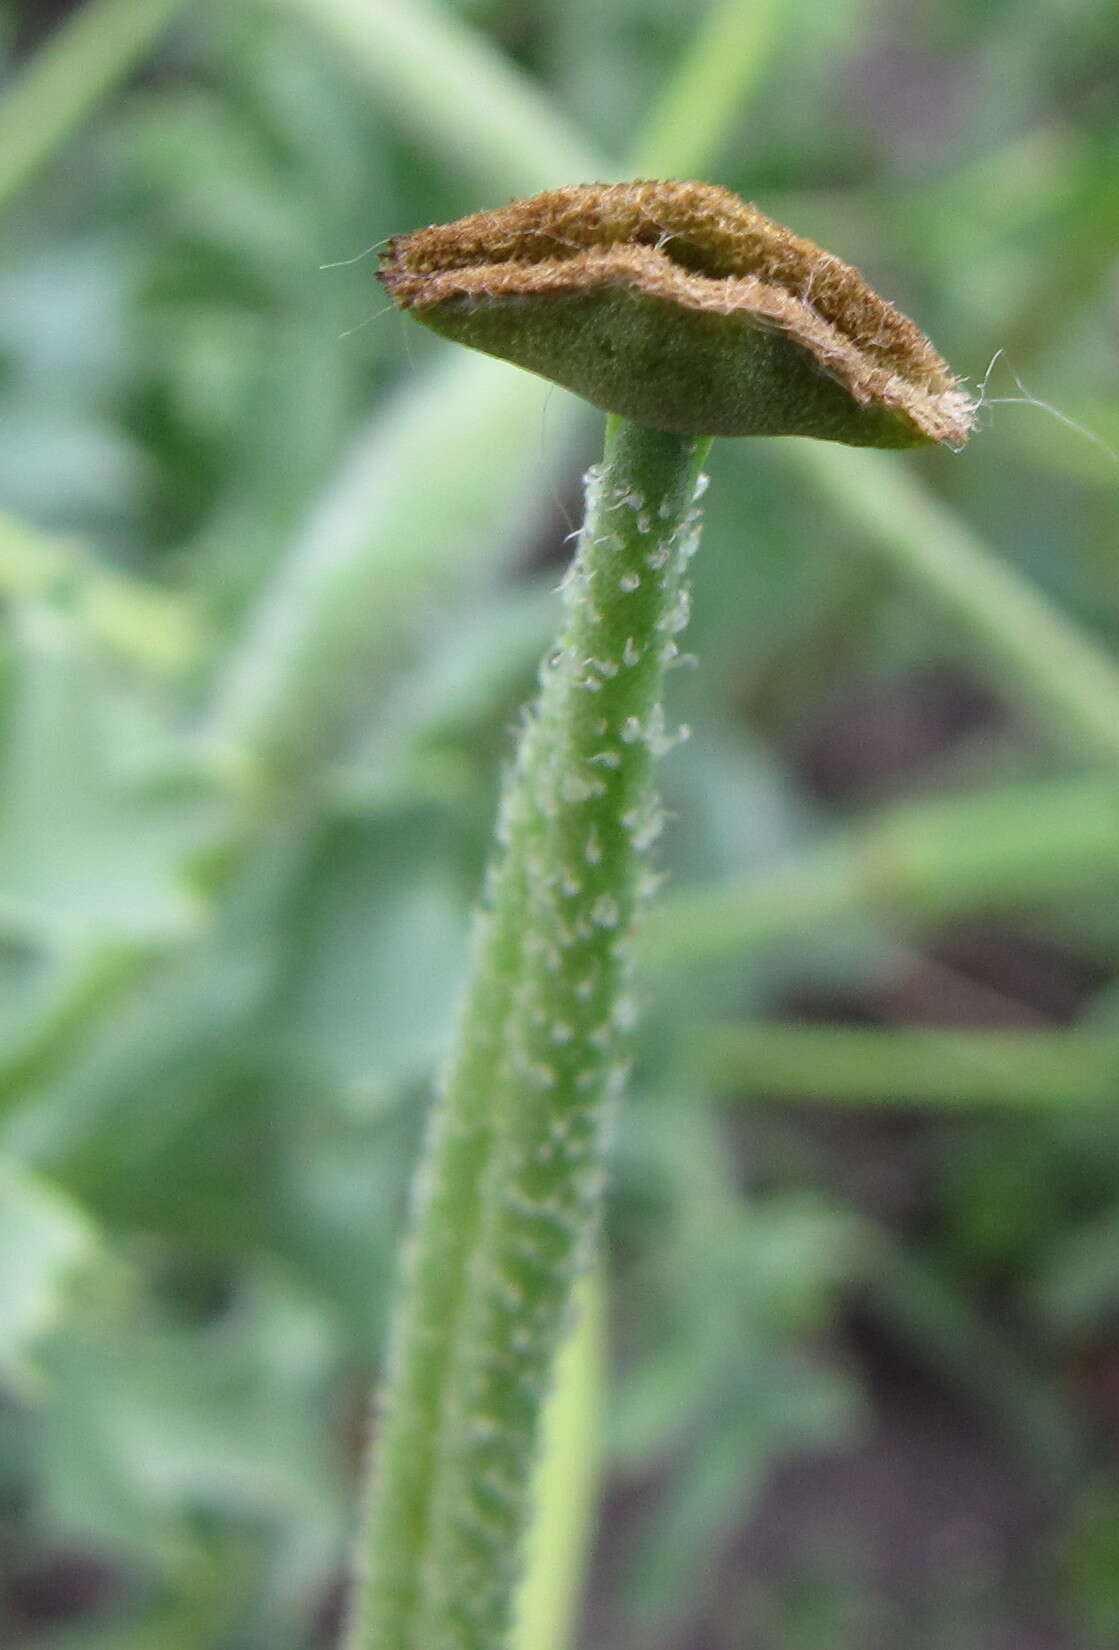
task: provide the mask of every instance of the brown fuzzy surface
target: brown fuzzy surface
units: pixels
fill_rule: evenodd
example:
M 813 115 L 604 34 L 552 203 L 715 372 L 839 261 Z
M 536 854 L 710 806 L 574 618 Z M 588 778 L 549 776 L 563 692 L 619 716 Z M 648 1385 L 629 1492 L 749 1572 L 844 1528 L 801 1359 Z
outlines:
M 723 188 L 696 182 L 592 184 L 551 191 L 502 208 L 392 239 L 380 275 L 397 304 L 426 318 L 441 305 L 565 296 L 613 287 L 694 313 L 740 318 L 753 327 L 773 328 L 804 350 L 863 407 L 879 403 L 908 421 L 927 439 L 962 446 L 974 422 L 974 404 L 920 328 L 871 288 L 855 268 L 782 226 Z

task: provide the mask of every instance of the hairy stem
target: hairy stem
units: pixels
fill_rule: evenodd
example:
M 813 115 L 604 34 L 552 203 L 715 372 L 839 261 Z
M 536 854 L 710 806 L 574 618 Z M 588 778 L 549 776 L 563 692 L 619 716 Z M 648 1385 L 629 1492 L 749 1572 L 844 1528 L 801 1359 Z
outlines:
M 501 807 L 499 843 L 475 937 L 472 972 L 452 1058 L 419 1180 L 419 1205 L 392 1351 L 365 1550 L 369 1560 L 347 1641 L 348 1650 L 493 1650 L 506 1641 L 529 1504 L 540 1411 L 568 1320 L 572 1281 L 586 1264 L 601 1199 L 604 1156 L 627 1019 L 628 940 L 646 853 L 660 826 L 649 769 L 666 740 L 661 699 L 664 673 L 687 615 L 685 568 L 699 532 L 694 499 L 706 443 L 610 419 L 604 464 L 588 476 L 587 516 L 566 590 L 567 624 L 542 668 L 539 698 L 526 723 Z

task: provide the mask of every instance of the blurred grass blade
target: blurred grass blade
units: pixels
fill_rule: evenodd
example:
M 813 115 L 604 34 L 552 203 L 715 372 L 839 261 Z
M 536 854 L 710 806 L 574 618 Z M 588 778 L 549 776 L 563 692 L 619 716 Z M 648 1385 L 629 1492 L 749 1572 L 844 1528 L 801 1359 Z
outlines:
M 235 765 L 264 762 L 292 775 L 335 748 L 334 740 L 349 711 L 365 704 L 370 686 L 423 609 L 447 601 L 448 590 L 491 573 L 509 544 L 518 506 L 509 482 L 515 475 L 525 498 L 537 495 L 543 454 L 542 411 L 547 388 L 538 380 L 477 354 L 442 362 L 438 371 L 411 384 L 359 439 L 262 597 L 217 692 L 208 735 Z M 432 455 L 439 454 L 438 484 L 422 483 L 416 478 L 431 473 Z
M 1015 701 L 1043 712 L 1057 736 L 1072 737 L 1085 755 L 1113 762 L 1119 759 L 1119 668 L 1095 642 L 1009 567 L 996 558 L 953 510 L 939 503 L 906 467 L 872 452 L 847 453 L 823 443 L 787 444 L 781 451 L 825 490 L 827 499 L 864 530 L 904 576 L 932 596 L 976 646 L 976 667 Z
M 626 173 L 639 178 L 701 177 L 713 161 L 743 112 L 743 105 L 767 65 L 776 38 L 788 8 L 784 0 L 724 0 L 711 6 L 698 26 L 687 53 L 659 103 L 652 110 L 626 164 Z
M 1088 1446 L 1087 1430 L 1065 1404 L 1057 1388 L 1040 1373 L 1006 1336 L 984 1319 L 961 1290 L 952 1286 L 935 1268 L 879 1227 L 867 1231 L 867 1263 L 862 1286 L 872 1311 L 899 1333 L 932 1369 L 939 1369 L 955 1386 L 979 1400 L 992 1423 L 1032 1467 L 1042 1482 L 1052 1487 L 1066 1484 L 1084 1471 Z
M 531 81 L 482 36 L 445 12 L 411 0 L 271 0 L 302 15 L 342 48 L 352 65 L 396 113 L 402 125 L 421 138 L 459 175 L 467 170 L 491 205 L 501 194 L 523 195 L 567 184 L 637 176 L 700 176 L 710 166 L 765 66 L 786 8 L 783 0 L 715 0 L 703 16 L 682 63 L 621 162 L 596 152 Z
M 1036 1275 L 1029 1281 L 1026 1297 L 1030 1312 L 1052 1338 L 1069 1342 L 1090 1341 L 1099 1325 L 1112 1322 L 1119 1307 L 1119 1207 L 1111 1207 L 1060 1233 L 1041 1259 Z
M 151 961 L 151 953 L 140 946 L 108 945 L 61 958 L 52 971 L 42 996 L 14 1038 L 0 1051 L 0 1115 L 66 1065 L 92 1026 L 116 1007 L 138 976 Z
M 645 917 L 639 951 L 647 966 L 666 969 L 698 966 L 808 933 L 833 920 L 866 914 L 923 922 L 1019 905 L 1052 902 L 1076 893 L 1095 894 L 1104 880 L 1119 881 L 1119 787 L 1111 778 L 1093 778 L 1021 787 L 981 795 L 896 806 L 799 859 L 722 882 L 666 895 Z
M 0 97 L 0 210 L 12 199 L 69 139 L 76 128 L 142 59 L 164 26 L 182 5 L 182 0 L 88 0 L 71 12 Z
M 833 1025 L 773 1023 L 717 1026 L 702 1034 L 698 1043 L 701 1064 L 711 1081 L 722 1091 L 811 1101 L 888 1105 L 1051 1107 L 1109 1104 L 1119 1088 L 1119 1036 L 1079 1031 L 899 1030 Z
M 592 180 L 601 170 L 601 163 L 527 78 L 477 31 L 447 12 L 397 0 L 272 0 L 301 15 L 335 42 L 355 71 L 375 88 L 378 98 L 390 106 L 405 129 L 426 143 L 457 176 L 466 173 L 486 195 L 525 194 L 579 180 Z

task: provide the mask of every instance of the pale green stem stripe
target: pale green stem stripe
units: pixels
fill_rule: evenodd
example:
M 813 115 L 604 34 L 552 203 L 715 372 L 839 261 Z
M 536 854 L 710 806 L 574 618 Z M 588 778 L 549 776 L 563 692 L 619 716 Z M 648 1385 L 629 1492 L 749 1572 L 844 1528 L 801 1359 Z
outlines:
M 1105 650 L 992 554 L 956 513 L 933 498 L 908 468 L 877 452 L 850 452 L 824 442 L 783 444 L 782 455 L 820 482 L 830 505 L 840 508 L 888 552 L 892 563 L 949 614 L 976 645 L 976 664 L 996 686 L 1009 685 L 1017 698 L 1036 707 L 1062 737 L 1072 736 L 1085 754 L 1113 762 L 1119 757 L 1119 668 Z
M 0 97 L 0 209 L 4 206 L 64 144 L 99 102 L 120 83 L 144 56 L 159 33 L 182 4 L 182 0 L 85 0 L 58 28 Z
M 539 1418 L 565 1322 L 573 1279 L 586 1264 L 601 1196 L 606 1139 L 626 1022 L 627 941 L 645 853 L 660 825 L 650 783 L 651 762 L 665 741 L 660 704 L 663 676 L 688 613 L 683 573 L 699 527 L 692 501 L 704 444 L 610 420 L 605 463 L 588 478 L 587 518 L 566 590 L 568 626 L 542 668 L 540 698 L 525 728 L 501 809 L 498 852 L 477 930 L 471 980 L 420 1183 L 422 1193 L 405 1292 L 395 1329 L 368 1545 L 370 1562 L 348 1638 L 349 1650 L 492 1650 L 505 1643 L 530 1503 Z
M 1056 1030 L 1022 1032 L 891 1029 L 778 1023 L 713 1027 L 701 1035 L 697 1045 L 703 1068 L 713 1083 L 725 1092 L 816 1101 L 898 1105 L 1046 1107 L 1119 1103 L 1119 1035 Z
M 583 1593 L 583 1580 L 595 1519 L 601 1453 L 600 1420 L 606 1371 L 606 1278 L 601 1264 L 589 1272 L 576 1292 L 576 1325 L 558 1355 L 554 1389 L 543 1414 L 541 1455 L 531 1497 L 538 1514 L 529 1532 L 524 1578 L 515 1600 L 515 1621 L 510 1650 L 572 1650 L 576 1620 Z

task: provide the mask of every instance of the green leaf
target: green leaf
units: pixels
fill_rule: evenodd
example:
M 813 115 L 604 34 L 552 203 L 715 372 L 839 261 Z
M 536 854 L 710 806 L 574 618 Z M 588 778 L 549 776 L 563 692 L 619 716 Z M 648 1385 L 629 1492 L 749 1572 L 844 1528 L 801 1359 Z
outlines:
M 41 1517 L 57 1530 L 167 1572 L 193 1568 L 206 1547 L 206 1520 L 247 1519 L 259 1574 L 274 1566 L 271 1608 L 291 1611 L 321 1582 L 342 1534 L 338 1490 L 323 1424 L 334 1346 L 326 1316 L 285 1281 L 260 1269 L 243 1275 L 229 1308 L 195 1329 L 171 1328 L 150 1298 L 135 1289 L 111 1311 L 99 1310 L 43 1351 L 48 1384 L 32 1415 L 39 1434 L 42 1475 Z
M 37 1383 L 32 1351 L 36 1343 L 54 1326 L 64 1310 L 68 1287 L 98 1251 L 96 1228 L 78 1206 L 48 1181 L 31 1174 L 10 1157 L 0 1157 L 0 1384 L 6 1383 L 18 1392 L 30 1393 Z
M 190 859 L 215 839 L 222 818 L 213 790 L 199 779 L 165 773 L 173 752 L 148 703 L 120 693 L 107 664 L 75 624 L 50 607 L 29 604 L 18 613 L 12 688 L 0 760 L 0 931 L 65 947 L 118 939 L 141 943 L 177 939 L 197 928 L 206 907 L 189 880 Z
M 355 1097 L 390 1092 L 411 1081 L 428 1079 L 442 1052 L 466 954 L 467 921 L 464 905 L 448 875 L 441 837 L 422 816 L 406 814 L 394 819 L 344 822 L 326 829 L 296 900 L 293 968 L 277 999 L 272 1039 L 284 1060 L 318 1071 Z

